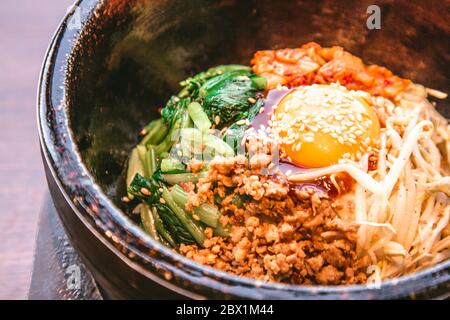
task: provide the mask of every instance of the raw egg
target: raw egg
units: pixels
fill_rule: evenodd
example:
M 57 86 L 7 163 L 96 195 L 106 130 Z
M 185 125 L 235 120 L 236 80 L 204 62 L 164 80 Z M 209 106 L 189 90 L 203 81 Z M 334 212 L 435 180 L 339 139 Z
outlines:
M 370 96 L 367 92 L 349 90 L 342 86 L 336 84 L 326 85 L 316 85 L 298 87 L 286 94 L 274 109 L 272 117 L 272 128 L 278 137 L 282 153 L 294 164 L 304 167 L 323 167 L 338 163 L 340 159 L 348 159 L 357 160 L 372 147 L 377 144 L 380 128 L 378 117 L 370 104 Z

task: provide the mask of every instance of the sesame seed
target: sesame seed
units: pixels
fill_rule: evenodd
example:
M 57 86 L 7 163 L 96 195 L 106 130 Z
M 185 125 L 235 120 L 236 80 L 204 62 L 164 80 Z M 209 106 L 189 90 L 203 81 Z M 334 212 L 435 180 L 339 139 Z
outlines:
M 125 196 L 121 198 L 122 202 L 126 203 L 130 202 L 130 199 L 126 196 Z
M 221 121 L 220 116 L 216 115 L 214 119 L 215 124 L 218 125 L 220 122 Z
M 279 142 L 292 145 L 293 150 L 299 150 L 301 147 L 299 140 L 305 142 L 313 142 L 317 131 L 324 134 L 328 134 L 335 139 L 341 144 L 349 146 L 359 144 L 361 148 L 365 142 L 364 151 L 370 142 L 360 141 L 365 139 L 357 137 L 363 136 L 365 131 L 372 125 L 372 121 L 362 113 L 358 111 L 359 105 L 355 98 L 360 99 L 361 92 L 349 90 L 339 85 L 334 84 L 329 86 L 337 88 L 337 90 L 323 90 L 322 87 L 315 85 L 295 89 L 291 94 L 295 95 L 295 99 L 289 99 L 282 105 L 285 112 L 281 113 L 272 114 L 269 125 L 272 129 L 273 134 L 278 135 Z M 311 107 L 305 110 L 299 108 L 305 105 Z
M 146 188 L 142 187 L 140 190 L 140 191 L 143 195 L 150 196 L 151 194 L 151 192 Z
M 252 104 L 255 104 L 256 102 L 256 100 L 254 98 L 250 97 L 249 99 L 248 97 L 248 102 Z

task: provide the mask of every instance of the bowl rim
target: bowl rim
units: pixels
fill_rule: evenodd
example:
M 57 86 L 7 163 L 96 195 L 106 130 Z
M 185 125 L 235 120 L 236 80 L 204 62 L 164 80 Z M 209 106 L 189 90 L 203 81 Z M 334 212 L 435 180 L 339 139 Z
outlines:
M 95 11 L 104 2 L 100 0 L 78 0 L 66 14 L 50 42 L 41 70 L 39 82 L 37 104 L 37 115 L 40 145 L 44 158 L 59 189 L 74 212 L 86 227 L 117 256 L 131 267 L 157 283 L 186 296 L 193 298 L 202 298 L 205 292 L 213 292 L 221 294 L 253 299 L 276 298 L 288 299 L 301 298 L 387 299 L 404 297 L 450 281 L 450 259 L 424 270 L 396 278 L 384 280 L 378 288 L 362 285 L 326 286 L 306 286 L 278 283 L 269 283 L 235 275 L 197 263 L 165 247 L 150 237 L 125 215 L 106 195 L 96 183 L 94 178 L 83 163 L 70 126 L 69 108 L 64 104 L 67 90 L 65 84 L 66 76 L 69 69 L 70 57 L 86 24 L 92 17 Z M 83 180 L 81 187 L 90 200 L 77 198 L 69 181 Z M 180 278 L 196 285 L 200 294 L 195 293 L 174 282 L 174 278 Z M 135 243 L 128 243 L 129 239 L 122 237 L 118 234 L 111 234 L 110 228 L 111 223 L 126 235 L 134 237 Z M 69 28 L 69 20 L 73 18 L 76 11 L 80 20 L 80 28 Z M 144 251 L 154 250 L 158 255 L 158 268 L 154 264 L 155 260 Z M 68 180 L 66 167 L 75 170 L 76 176 Z M 161 271 L 168 270 L 173 276 L 170 281 Z M 148 263 L 148 268 L 144 267 L 143 263 Z M 126 250 L 126 255 L 119 247 Z

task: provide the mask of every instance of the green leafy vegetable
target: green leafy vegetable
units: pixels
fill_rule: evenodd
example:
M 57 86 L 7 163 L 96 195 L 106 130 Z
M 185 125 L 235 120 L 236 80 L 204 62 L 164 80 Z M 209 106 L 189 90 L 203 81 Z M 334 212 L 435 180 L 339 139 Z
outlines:
M 194 96 L 198 96 L 198 91 L 203 84 L 208 80 L 212 78 L 227 72 L 239 70 L 242 70 L 250 72 L 251 68 L 247 66 L 234 64 L 228 65 L 222 65 L 208 69 L 208 70 L 200 73 L 181 82 L 180 85 L 185 88 L 179 93 L 179 97 Z
M 215 228 L 213 233 L 214 233 L 215 236 L 228 237 L 230 236 L 231 225 L 223 226 L 223 225 L 219 223 L 217 227 Z
M 141 201 L 139 209 L 143 229 L 155 239 L 167 246 L 176 248 L 182 243 L 196 243 L 202 247 L 205 237 L 203 229 L 207 225 L 213 228 L 215 235 L 228 236 L 231 226 L 222 226 L 219 222 L 220 213 L 216 206 L 211 204 L 202 204 L 191 212 L 185 211 L 188 195 L 178 184 L 185 182 L 197 182 L 199 178 L 206 177 L 207 171 L 195 173 L 187 171 L 187 163 L 193 159 L 202 160 L 206 169 L 209 161 L 216 156 L 231 157 L 241 150 L 241 142 L 248 127 L 248 121 L 238 121 L 244 119 L 251 121 L 258 113 L 264 101 L 259 98 L 260 92 L 265 89 L 266 82 L 265 78 L 253 74 L 250 67 L 241 65 L 222 65 L 200 73 L 181 82 L 182 89 L 177 96 L 172 96 L 161 111 L 161 118 L 151 121 L 143 130 L 144 137 L 136 148 L 132 150 L 129 160 L 127 174 L 127 194 L 130 199 L 136 198 Z M 219 135 L 213 135 L 211 128 L 221 129 L 227 127 Z M 237 198 L 232 201 L 238 206 L 243 206 L 243 199 Z M 168 186 L 173 186 L 169 191 Z
M 185 108 L 187 101 L 199 103 L 211 122 L 215 122 L 218 115 L 222 127 L 230 124 L 240 119 L 249 118 L 249 109 L 252 109 L 252 99 L 255 99 L 256 94 L 266 88 L 266 79 L 252 73 L 251 68 L 240 65 L 223 65 L 198 74 L 195 76 L 187 79 L 180 84 L 185 88 L 180 93 L 178 99 L 172 97 L 165 109 L 167 109 L 163 114 L 164 119 L 169 118 L 168 114 L 174 113 L 176 109 Z
M 260 85 L 265 82 L 265 79 L 255 75 L 250 72 L 232 71 L 217 77 L 219 81 L 214 78 L 205 83 L 200 90 L 200 94 L 203 99 L 203 109 L 211 120 L 218 116 L 222 124 L 228 124 L 238 120 L 248 118 L 253 106 L 252 99 L 255 99 L 256 94 L 264 88 Z M 208 85 L 209 82 L 213 82 L 212 85 Z
M 241 123 L 239 120 L 231 125 L 225 132 L 223 136 L 223 140 L 233 149 L 236 154 L 242 153 L 244 148 L 241 143 L 245 135 L 245 133 L 249 126 L 247 122 Z M 260 109 L 264 104 L 264 99 L 259 99 L 247 112 L 247 118 L 249 122 L 253 120 L 256 115 L 258 115 Z
M 159 181 L 153 178 L 147 179 L 139 174 L 136 174 L 128 190 L 133 196 L 156 208 L 159 216 L 163 222 L 164 226 L 176 243 L 190 243 L 197 242 L 197 244 L 202 245 L 205 238 L 203 231 L 198 223 L 192 219 L 192 217 L 176 204 L 166 187 Z
M 203 172 L 195 173 L 186 172 L 188 173 L 167 173 L 161 174 L 161 180 L 170 185 L 173 185 L 178 184 L 182 182 L 191 182 L 196 183 L 201 178 L 206 178 L 208 174 L 207 170 Z
M 204 224 L 214 227 L 217 227 L 220 214 L 217 208 L 210 204 L 205 203 L 195 208 L 194 212 Z M 170 192 L 174 200 L 180 207 L 184 208 L 187 202 L 188 198 L 187 194 L 179 185 L 175 185 Z
M 203 110 L 202 106 L 197 102 L 193 102 L 188 105 L 188 112 L 195 125 L 200 131 L 205 132 L 211 127 L 211 122 L 206 114 Z
M 185 156 L 191 159 L 194 158 L 200 158 L 203 160 L 208 161 L 217 156 L 231 157 L 235 155 L 233 150 L 230 146 L 217 136 L 207 133 L 203 133 L 199 130 L 194 128 L 186 128 L 181 130 L 180 131 L 180 144 L 182 151 L 183 156 Z
M 151 212 L 150 209 L 147 204 L 141 204 L 140 207 L 140 211 L 139 209 L 142 224 L 145 231 L 156 240 L 159 240 L 159 238 L 155 223 L 155 221 L 154 217 Z
M 180 133 L 179 131 L 184 128 L 188 128 L 191 126 L 189 114 L 185 108 L 182 112 L 175 113 L 174 116 L 177 118 L 172 119 L 173 123 L 167 135 L 161 143 L 154 147 L 157 155 L 161 156 L 161 154 L 165 153 L 170 151 L 171 147 L 175 144 L 179 137 Z
M 140 145 L 156 145 L 160 143 L 165 137 L 168 134 L 169 130 L 168 126 L 163 123 L 163 119 L 160 119 L 162 118 L 151 121 L 146 127 L 145 125 L 144 130 L 146 133 L 145 137 L 141 140 Z
M 164 172 L 172 172 L 176 170 L 184 171 L 186 169 L 185 168 L 184 164 L 179 161 L 178 159 L 172 158 L 166 158 L 161 160 L 161 171 Z
M 175 213 L 168 207 L 160 204 L 156 204 L 155 206 L 159 215 L 163 222 L 164 226 L 173 238 L 177 244 L 183 243 L 190 244 L 195 243 L 195 240 L 183 224 L 177 217 Z
M 156 170 L 157 168 L 155 151 L 153 147 L 149 147 L 149 149 L 148 150 L 145 146 L 139 145 L 136 148 L 136 149 L 139 155 L 139 158 L 143 166 L 143 176 L 147 178 L 150 178 Z
M 194 238 L 198 245 L 202 246 L 205 239 L 205 236 L 200 226 L 192 217 L 176 204 L 169 192 L 165 186 L 163 186 L 162 196 L 166 203 L 167 203 L 167 207 L 171 209 L 175 215 L 179 220 L 186 230 L 191 234 L 192 238 Z
M 172 96 L 166 104 L 164 108 L 162 109 L 161 114 L 163 119 L 166 124 L 170 127 L 174 126 L 175 122 L 180 118 L 185 111 L 187 111 L 187 107 L 191 100 L 187 99 L 180 99 L 180 98 L 176 96 Z

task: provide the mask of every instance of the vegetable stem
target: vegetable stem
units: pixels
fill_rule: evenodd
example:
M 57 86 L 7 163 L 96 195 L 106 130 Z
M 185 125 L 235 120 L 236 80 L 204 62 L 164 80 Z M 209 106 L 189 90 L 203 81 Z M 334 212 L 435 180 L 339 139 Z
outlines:
M 153 207 L 151 212 L 155 222 L 155 227 L 161 237 L 159 239 L 161 242 L 167 246 L 174 247 L 172 248 L 177 248 L 178 246 L 177 244 L 171 235 L 166 229 L 164 226 L 163 222 L 159 216 L 157 209 Z M 164 241 L 161 240 L 166 240 Z
M 220 215 L 218 209 L 214 206 L 210 204 L 205 203 L 195 208 L 193 213 L 197 215 L 202 222 L 214 228 L 217 227 Z M 175 185 L 170 192 L 176 204 L 182 208 L 184 208 L 187 202 L 188 198 L 187 194 L 179 185 Z
M 215 156 L 221 156 L 230 157 L 234 156 L 234 150 L 225 142 L 221 139 L 211 134 L 206 133 L 202 134 L 201 130 L 194 128 L 185 128 L 180 131 L 181 139 L 181 146 L 183 147 L 183 152 L 188 152 L 184 150 L 190 148 L 190 152 L 187 154 L 196 154 L 200 152 L 204 160 L 211 160 Z
M 157 168 L 155 151 L 153 147 L 149 147 L 148 151 L 146 147 L 142 145 L 138 145 L 136 148 L 138 152 L 139 156 L 140 159 L 143 166 L 143 176 L 146 178 L 150 178 L 156 170 Z
M 162 118 L 151 121 L 146 127 L 145 125 L 144 130 L 148 132 L 147 133 L 143 139 L 141 140 L 140 145 L 156 145 L 163 141 L 169 131 L 169 128 L 163 123 L 163 119 L 160 119 Z
M 230 225 L 224 226 L 223 225 L 219 223 L 215 229 L 213 231 L 214 235 L 224 237 L 229 237 L 230 233 L 231 226 Z
M 164 172 L 168 172 L 178 170 L 185 170 L 185 168 L 184 164 L 179 161 L 178 159 L 172 158 L 166 158 L 161 160 L 161 171 Z
M 196 102 L 193 102 L 188 105 L 188 112 L 190 117 L 194 123 L 195 125 L 200 131 L 205 132 L 210 129 L 211 125 L 211 123 L 207 115 L 204 111 L 200 103 Z
M 142 224 L 144 229 L 150 236 L 156 240 L 160 240 L 156 229 L 154 216 L 151 213 L 147 204 L 143 203 L 142 203 L 140 207 L 140 215 Z
M 165 182 L 171 185 L 179 184 L 181 182 L 190 182 L 197 183 L 200 178 L 204 178 L 207 177 L 208 172 L 200 172 L 198 173 L 186 173 L 166 174 L 162 174 L 162 177 Z
M 134 148 L 131 153 L 130 156 L 128 163 L 126 182 L 127 184 L 127 188 L 130 186 L 137 172 L 141 175 L 144 175 L 144 170 L 142 162 L 141 162 L 137 148 Z M 134 197 L 132 194 L 128 192 L 127 196 L 131 201 Z
M 162 141 L 158 145 L 154 147 L 157 155 L 164 153 L 169 151 L 172 146 L 176 141 L 179 137 L 180 133 L 180 130 L 191 127 L 191 121 L 189 115 L 186 110 L 181 116 L 177 118 L 174 125 L 170 129 L 168 133 Z
M 205 235 L 199 225 L 181 208 L 176 204 L 169 192 L 167 188 L 163 186 L 162 196 L 164 200 L 168 206 L 175 214 L 180 221 L 189 232 L 198 244 L 202 246 L 205 239 Z
M 259 76 L 253 76 L 252 75 L 251 80 L 258 91 L 259 90 L 264 90 L 267 84 L 267 80 L 263 77 Z

